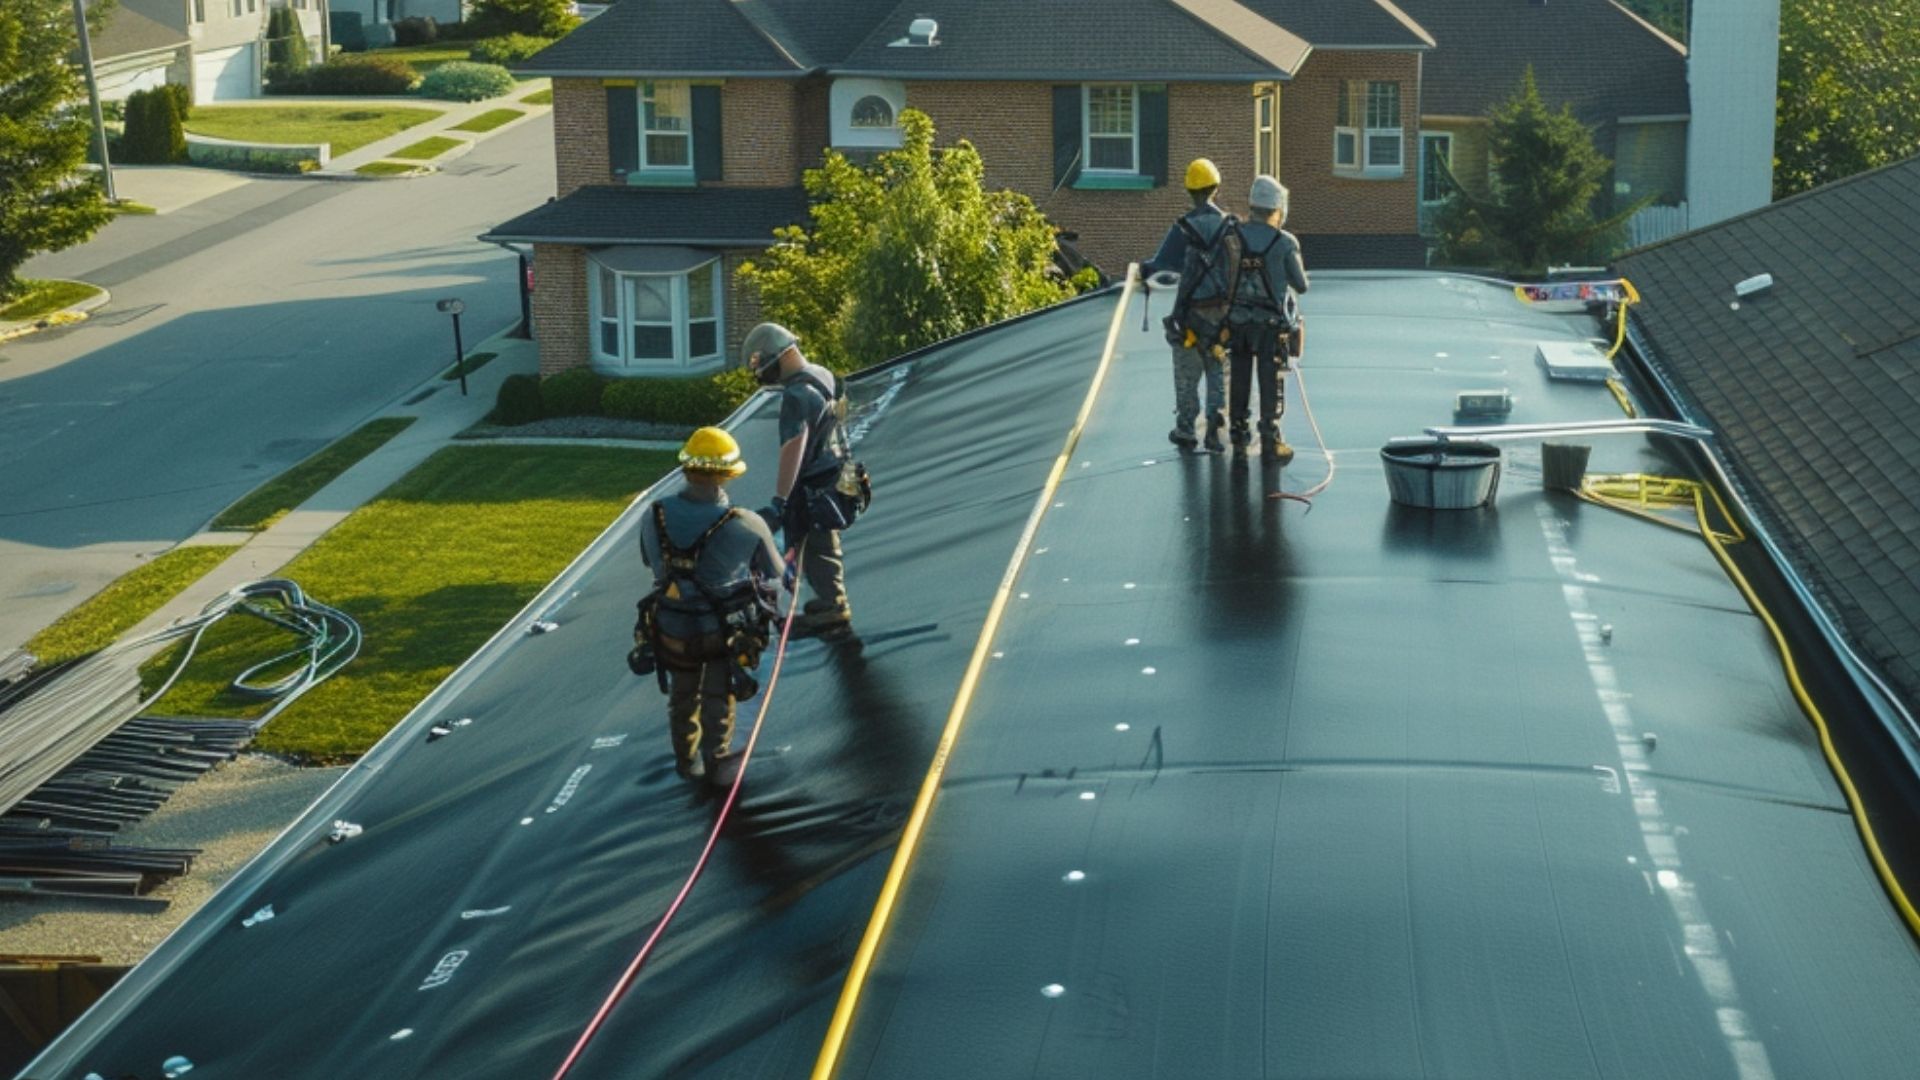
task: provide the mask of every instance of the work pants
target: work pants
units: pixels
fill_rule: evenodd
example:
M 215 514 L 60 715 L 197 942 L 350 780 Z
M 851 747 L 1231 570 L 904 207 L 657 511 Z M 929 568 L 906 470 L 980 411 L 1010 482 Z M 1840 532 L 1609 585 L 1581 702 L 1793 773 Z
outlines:
M 670 730 L 677 762 L 684 773 L 698 754 L 707 758 L 726 753 L 730 747 L 735 718 L 728 660 L 705 661 L 691 670 L 668 669 Z
M 850 610 L 845 584 L 844 556 L 838 531 L 814 529 L 806 533 L 804 545 L 800 552 L 798 572 L 812 592 L 812 599 L 804 606 L 807 611 Z
M 1173 346 L 1172 353 L 1176 422 L 1175 431 L 1189 434 L 1193 433 L 1195 420 L 1201 415 L 1199 387 L 1203 379 L 1206 385 L 1205 416 L 1211 426 L 1222 422 L 1224 404 L 1223 363 L 1201 347 Z
M 1265 333 L 1236 334 L 1231 341 L 1230 355 L 1231 373 L 1230 409 L 1233 440 L 1240 445 L 1248 441 L 1251 382 L 1257 376 L 1260 392 L 1259 429 L 1263 435 L 1278 437 L 1285 404 L 1280 362 L 1276 352 L 1282 343 L 1276 334 Z

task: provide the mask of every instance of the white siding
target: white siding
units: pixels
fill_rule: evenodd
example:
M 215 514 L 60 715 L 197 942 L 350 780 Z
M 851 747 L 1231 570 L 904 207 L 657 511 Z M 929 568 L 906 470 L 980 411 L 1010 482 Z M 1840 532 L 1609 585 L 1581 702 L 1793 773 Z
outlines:
M 1772 166 L 1781 0 L 1694 0 L 1692 5 L 1689 68 L 1691 115 L 1688 137 L 1688 196 L 1690 225 L 1695 229 L 1767 204 L 1771 199 Z

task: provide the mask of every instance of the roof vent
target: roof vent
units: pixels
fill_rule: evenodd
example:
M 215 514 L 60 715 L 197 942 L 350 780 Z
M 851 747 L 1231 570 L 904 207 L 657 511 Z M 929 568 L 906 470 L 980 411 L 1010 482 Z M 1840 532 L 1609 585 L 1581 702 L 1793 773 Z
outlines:
M 910 23 L 906 37 L 889 43 L 893 47 L 932 47 L 938 45 L 936 20 L 926 17 L 917 17 Z
M 1745 298 L 1768 289 L 1773 285 L 1773 279 L 1770 273 L 1762 273 L 1743 280 L 1735 284 L 1734 289 L 1736 296 L 1740 298 Z

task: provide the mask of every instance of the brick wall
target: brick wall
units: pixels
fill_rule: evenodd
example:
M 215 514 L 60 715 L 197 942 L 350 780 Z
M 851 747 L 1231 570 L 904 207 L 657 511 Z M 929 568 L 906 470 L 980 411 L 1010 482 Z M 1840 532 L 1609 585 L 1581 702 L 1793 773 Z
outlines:
M 1169 85 L 1169 185 L 1145 191 L 1084 191 L 1065 186 L 1053 194 L 1052 85 L 1043 83 L 927 82 L 907 85 L 907 106 L 927 113 L 935 123 L 938 143 L 949 144 L 964 137 L 974 143 L 984 157 L 988 187 L 1013 189 L 1031 196 L 1056 225 L 1079 234 L 1078 249 L 1106 272 L 1119 275 L 1129 261 L 1152 256 L 1170 223 L 1191 205 L 1178 180 L 1191 158 L 1207 155 L 1219 165 L 1226 179 L 1219 200 L 1231 209 L 1242 210 L 1252 175 L 1254 145 L 1252 88 L 1242 85 L 1177 83 Z
M 813 77 L 801 81 L 795 85 L 794 124 L 796 163 L 800 170 L 818 167 L 822 161 L 824 151 L 831 143 L 830 120 L 830 82 L 824 78 Z M 794 182 L 798 182 L 800 176 L 796 172 Z
M 741 345 L 748 331 L 762 320 L 760 301 L 756 291 L 737 280 L 736 272 L 741 263 L 764 253 L 750 250 L 728 251 L 723 257 L 725 311 L 724 336 L 726 340 L 726 367 L 738 366 Z
M 795 185 L 799 179 L 795 127 L 796 86 L 792 80 L 758 79 L 727 80 L 722 89 L 723 177 L 715 186 L 740 187 L 779 187 Z
M 1320 50 L 1313 53 L 1295 79 L 1281 89 L 1281 179 L 1292 192 L 1288 228 L 1296 233 L 1333 234 L 1412 234 L 1417 231 L 1419 98 L 1419 54 L 1413 53 Z M 1400 81 L 1404 171 L 1401 177 L 1392 180 L 1352 178 L 1335 175 L 1333 168 L 1334 131 L 1340 93 L 1347 80 Z
M 611 173 L 607 142 L 606 92 L 599 80 L 555 78 L 552 83 L 557 196 L 564 197 L 581 186 L 610 183 Z
M 534 244 L 535 291 L 532 300 L 535 336 L 539 350 L 541 375 L 589 364 L 588 287 L 583 249 L 571 245 Z

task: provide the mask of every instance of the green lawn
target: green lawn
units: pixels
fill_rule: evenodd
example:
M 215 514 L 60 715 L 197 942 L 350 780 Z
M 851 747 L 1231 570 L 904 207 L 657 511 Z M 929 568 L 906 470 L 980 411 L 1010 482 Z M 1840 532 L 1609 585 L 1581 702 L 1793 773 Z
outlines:
M 116 202 L 109 203 L 109 207 L 116 215 L 129 216 L 145 216 L 157 214 L 157 208 L 132 200 L 123 199 Z
M 383 160 L 368 163 L 358 167 L 354 171 L 359 174 L 374 176 L 393 176 L 413 173 L 421 167 L 416 164 Z
M 523 103 L 533 105 L 551 105 L 554 96 L 550 87 L 518 99 Z
M 485 132 L 490 131 L 525 115 L 523 111 L 510 108 L 497 108 L 477 115 L 459 124 L 453 125 L 452 130 L 474 132 Z
M 426 161 L 440 156 L 455 148 L 465 144 L 464 140 L 442 136 L 432 136 L 391 153 L 389 157 L 403 160 Z
M 388 417 L 373 420 L 324 448 L 246 495 L 216 516 L 210 527 L 221 530 L 260 531 L 269 526 L 413 423 L 414 417 Z
M 347 761 L 363 753 L 513 615 L 625 508 L 635 494 L 676 464 L 672 452 L 566 446 L 445 448 L 349 517 L 280 572 L 319 601 L 339 607 L 360 622 L 366 635 L 362 653 L 340 673 L 289 707 L 264 730 L 255 748 L 314 763 Z M 194 661 L 156 711 L 167 715 L 242 716 L 255 714 L 260 704 L 226 694 L 226 681 L 251 664 L 283 652 L 289 635 L 254 619 L 236 616 L 211 631 Z
M 238 550 L 238 545 L 181 547 L 168 551 L 111 583 L 102 591 L 29 640 L 23 648 L 45 665 L 89 654 L 112 644 L 119 636 L 151 614 Z
M 64 308 L 101 292 L 100 288 L 81 282 L 54 280 L 21 279 L 28 292 L 0 310 L 0 320 L 19 321 L 37 318 Z
M 290 105 L 286 106 L 196 106 L 185 126 L 192 133 L 218 138 L 267 143 L 330 143 L 333 156 L 341 155 L 441 115 L 442 110 L 407 106 L 323 105 Z
M 465 373 L 470 376 L 496 357 L 497 353 L 486 351 L 469 353 L 465 358 Z M 455 381 L 459 379 L 461 373 L 459 365 L 455 365 L 448 368 L 442 377 L 444 381 Z
M 449 61 L 468 61 L 470 43 L 457 42 L 437 42 L 429 44 L 371 50 L 366 55 L 402 59 L 422 75 Z

